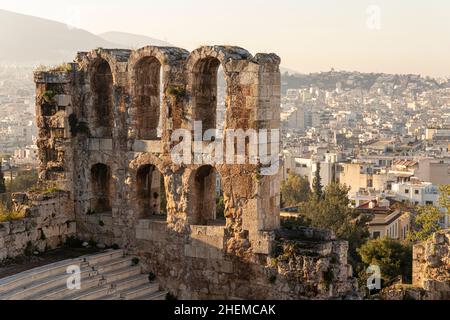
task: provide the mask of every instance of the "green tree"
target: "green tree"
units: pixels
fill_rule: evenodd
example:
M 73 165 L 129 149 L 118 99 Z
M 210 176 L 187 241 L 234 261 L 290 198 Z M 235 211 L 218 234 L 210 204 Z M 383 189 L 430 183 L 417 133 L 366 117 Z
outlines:
M 443 208 L 444 208 L 447 215 L 450 214 L 450 184 L 446 184 L 448 185 L 441 185 L 439 188 L 439 194 L 440 192 L 439 201 L 439 205 Z
M 355 268 L 360 261 L 356 249 L 362 245 L 368 238 L 369 234 L 366 223 L 367 219 L 349 206 L 350 202 L 348 195 L 349 188 L 344 185 L 336 183 L 330 183 L 324 190 L 322 199 L 315 197 L 311 197 L 309 201 L 300 206 L 300 213 L 308 219 L 313 227 L 332 230 L 338 238 L 348 240 L 349 246 L 350 261 Z
M 11 181 L 7 187 L 7 191 L 10 192 L 22 192 L 27 191 L 34 186 L 35 186 L 38 180 L 38 173 L 36 169 L 31 170 L 19 171 L 16 177 Z
M 0 157 L 0 194 L 4 193 L 6 192 L 6 188 L 5 183 L 4 175 L 1 168 L 2 159 Z
M 219 219 L 225 219 L 225 206 L 223 194 L 220 194 L 220 196 L 217 196 L 216 199 L 216 218 Z
M 320 162 L 317 162 L 316 167 L 315 176 L 314 174 L 313 182 L 312 186 L 313 192 L 316 198 L 321 199 L 323 196 L 323 187 L 321 183 L 320 168 Z
M 307 178 L 294 174 L 290 173 L 287 179 L 282 182 L 281 187 L 281 202 L 282 207 L 289 207 L 299 205 L 299 203 L 307 201 L 309 199 L 311 192 L 309 183 Z
M 413 215 L 411 223 L 411 227 L 408 233 L 407 238 L 409 241 L 416 242 L 424 241 L 430 238 L 432 234 L 441 229 L 440 220 L 442 216 L 442 212 L 437 208 L 430 205 L 418 207 L 417 214 Z
M 387 238 L 380 238 L 378 239 L 373 239 L 368 241 L 357 250 L 365 267 L 372 265 L 380 266 L 380 268 L 382 279 L 384 283 L 392 281 L 401 275 L 403 280 L 406 282 L 411 282 L 412 276 L 412 246 L 408 243 L 403 243 L 399 241 Z

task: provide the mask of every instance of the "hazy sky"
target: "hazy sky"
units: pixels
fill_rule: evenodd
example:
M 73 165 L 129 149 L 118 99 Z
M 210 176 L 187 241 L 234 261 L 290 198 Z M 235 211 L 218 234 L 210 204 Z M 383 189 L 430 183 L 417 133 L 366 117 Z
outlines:
M 162 1 L 146 0 L 95 0 L 59 0 L 0 0 L 0 8 L 68 23 L 95 33 L 113 30 L 141 34 L 167 41 L 190 50 L 205 44 L 232 44 L 244 47 L 254 54 L 258 52 L 275 52 L 281 56 L 283 66 L 302 72 L 324 71 L 331 69 L 407 73 L 418 73 L 435 76 L 450 76 L 450 0 L 307 0 L 166 0 Z

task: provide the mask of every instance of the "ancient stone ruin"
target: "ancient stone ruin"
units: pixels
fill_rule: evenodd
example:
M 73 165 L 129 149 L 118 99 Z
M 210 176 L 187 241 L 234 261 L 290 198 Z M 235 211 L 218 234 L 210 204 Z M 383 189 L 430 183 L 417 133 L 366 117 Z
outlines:
M 37 122 L 39 130 L 39 178 L 42 191 L 27 196 L 20 201 L 29 214 L 22 222 L 23 231 L 9 225 L 0 229 L 2 245 L 1 258 L 14 256 L 30 245 L 42 250 L 57 246 L 70 236 L 107 245 L 116 245 L 133 254 L 140 256 L 148 271 L 154 273 L 164 288 L 179 299 L 249 298 L 270 299 L 343 298 L 356 292 L 356 281 L 347 262 L 347 242 L 338 240 L 329 232 L 305 228 L 294 232 L 280 230 L 279 203 L 280 178 L 278 174 L 263 175 L 264 164 L 247 161 L 242 164 L 175 164 L 169 153 L 174 144 L 170 136 L 179 128 L 194 131 L 194 121 L 201 121 L 204 129 L 221 127 L 225 129 L 278 129 L 280 122 L 280 58 L 274 54 L 251 54 L 243 48 L 227 46 L 206 46 L 190 52 L 177 48 L 148 46 L 134 51 L 101 49 L 79 53 L 74 62 L 62 68 L 35 73 Z M 226 82 L 225 116 L 220 126 L 217 117 L 217 71 L 221 65 Z M 217 193 L 223 194 L 223 217 L 218 216 Z M 269 148 L 279 148 L 278 141 L 269 141 Z
M 383 290 L 383 298 L 391 300 L 450 300 L 450 229 L 435 232 L 432 237 L 426 241 L 414 245 L 413 250 L 413 281 L 412 285 L 394 285 Z

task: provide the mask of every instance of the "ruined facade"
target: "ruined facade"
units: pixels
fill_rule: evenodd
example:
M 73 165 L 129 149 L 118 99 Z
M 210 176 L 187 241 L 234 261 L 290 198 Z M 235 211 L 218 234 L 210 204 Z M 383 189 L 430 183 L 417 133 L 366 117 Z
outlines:
M 37 122 L 39 131 L 40 184 L 46 188 L 55 188 L 68 194 L 68 202 L 72 205 L 77 237 L 109 245 L 116 244 L 130 252 L 139 255 L 149 271 L 155 273 L 163 287 L 179 298 L 209 299 L 216 298 L 258 298 L 262 299 L 339 298 L 355 292 L 355 280 L 347 263 L 347 242 L 336 240 L 331 233 L 308 229 L 287 236 L 280 230 L 279 205 L 280 175 L 262 175 L 263 164 L 192 164 L 177 164 L 172 161 L 170 151 L 175 144 L 170 138 L 176 129 L 194 130 L 194 121 L 201 121 L 203 129 L 220 127 L 216 116 L 217 96 L 217 70 L 221 65 L 226 80 L 225 119 L 221 126 L 226 129 L 278 129 L 280 120 L 280 58 L 274 54 L 251 54 L 243 48 L 224 46 L 202 47 L 191 52 L 177 48 L 147 46 L 136 51 L 99 49 L 89 52 L 80 52 L 68 69 L 35 73 Z M 218 218 L 216 198 L 218 180 L 223 198 L 224 218 Z M 277 141 L 269 141 L 269 148 L 279 148 Z

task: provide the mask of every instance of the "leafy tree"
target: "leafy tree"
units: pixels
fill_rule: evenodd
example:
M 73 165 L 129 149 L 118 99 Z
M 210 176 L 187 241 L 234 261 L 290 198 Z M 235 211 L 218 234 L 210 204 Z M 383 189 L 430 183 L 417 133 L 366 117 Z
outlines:
M 313 192 L 316 198 L 321 199 L 323 195 L 323 187 L 321 183 L 320 168 L 320 162 L 317 162 L 316 167 L 315 175 L 313 179 L 313 183 L 312 188 L 313 188 Z
M 289 207 L 298 205 L 299 203 L 307 201 L 309 199 L 311 192 L 308 180 L 304 177 L 290 173 L 285 181 L 282 182 L 281 187 L 282 207 Z
M 443 208 L 445 209 L 447 215 L 449 215 L 450 213 L 450 184 L 446 184 L 448 185 L 441 185 L 439 188 L 440 197 L 439 198 L 439 205 Z
M 300 206 L 300 211 L 310 222 L 313 227 L 328 229 L 332 230 L 338 238 L 344 239 L 349 241 L 349 247 L 350 261 L 355 268 L 359 262 L 359 257 L 356 251 L 369 237 L 369 233 L 366 225 L 367 219 L 349 206 L 350 202 L 348 195 L 349 188 L 344 185 L 336 183 L 330 183 L 324 190 L 322 199 L 315 197 L 311 197 L 309 201 Z
M 224 198 L 222 194 L 221 195 L 216 197 L 216 218 L 219 219 L 225 219 L 225 218 L 224 214 L 225 208 Z
M 3 171 L 2 173 L 1 164 L 2 160 L 0 157 L 0 194 L 3 193 L 7 192 L 6 191 L 5 181 Z
M 7 187 L 8 187 L 8 192 L 22 192 L 27 191 L 34 186 L 37 182 L 38 178 L 38 174 L 36 169 L 31 169 L 33 170 L 20 171 L 18 172 L 16 177 L 10 183 Z
M 394 281 L 400 274 L 405 282 L 411 282 L 412 276 L 412 248 L 411 244 L 399 242 L 401 241 L 386 238 L 380 238 L 374 239 L 368 241 L 357 250 L 366 268 L 370 265 L 380 266 L 381 276 L 384 283 Z
M 413 217 L 411 223 L 411 228 L 408 233 L 407 238 L 409 241 L 416 242 L 424 241 L 430 238 L 432 234 L 441 229 L 440 220 L 442 214 L 439 209 L 430 205 L 418 207 L 418 211 Z

